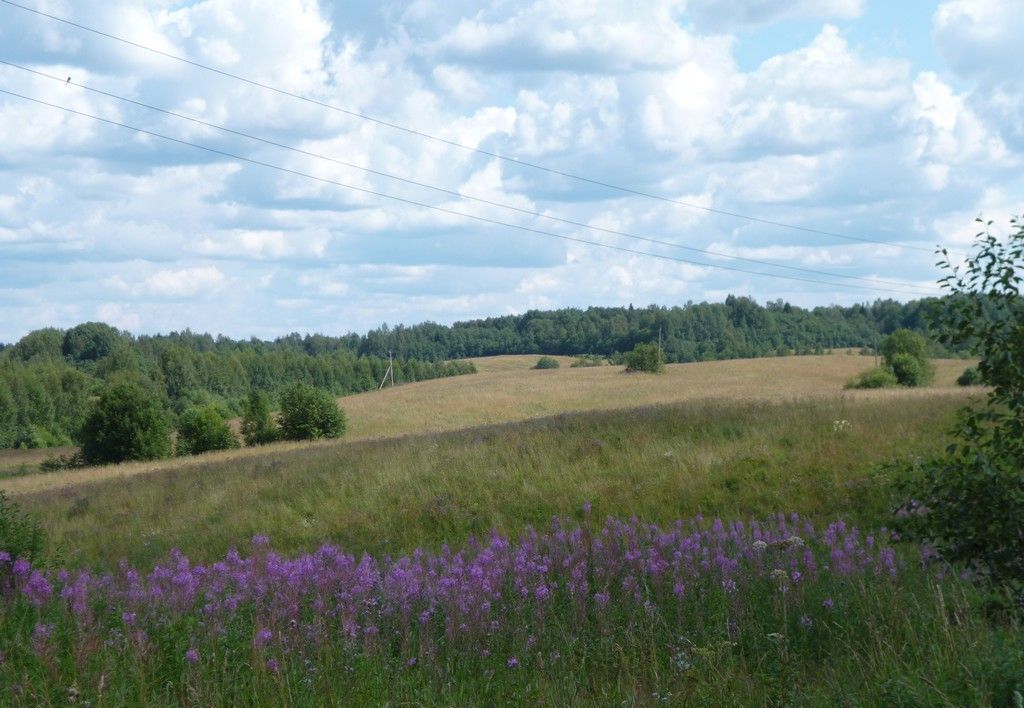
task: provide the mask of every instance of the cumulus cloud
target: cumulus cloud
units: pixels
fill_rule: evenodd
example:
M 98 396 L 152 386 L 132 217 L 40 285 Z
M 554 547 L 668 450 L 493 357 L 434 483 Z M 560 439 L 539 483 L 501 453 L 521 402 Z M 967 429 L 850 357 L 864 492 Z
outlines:
M 14 340 L 30 328 L 98 318 L 141 331 L 190 328 L 269 337 L 285 331 L 365 329 L 385 321 L 449 320 L 543 307 L 713 299 L 731 292 L 808 304 L 860 301 L 876 293 L 765 278 L 713 268 L 735 262 L 632 240 L 456 198 L 378 174 L 383 172 L 523 209 L 696 248 L 856 275 L 927 283 L 935 274 L 931 255 L 736 220 L 721 211 L 930 248 L 935 242 L 963 243 L 979 210 L 996 220 L 1021 207 L 1020 159 L 1024 151 L 1024 86 L 1017 72 L 1021 14 L 994 0 L 947 0 L 909 31 L 929 32 L 950 68 L 917 66 L 913 57 L 885 56 L 855 43 L 850 27 L 872 21 L 862 0 L 719 2 L 695 0 L 485 2 L 418 0 L 356 6 L 327 0 L 205 0 L 188 3 L 65 0 L 54 12 L 151 46 L 439 137 L 435 141 L 287 97 L 64 27 L 6 6 L 0 8 L 0 38 L 6 57 L 74 80 L 68 85 L 0 66 L 0 85 L 9 90 L 354 187 L 556 234 L 706 262 L 705 266 L 644 258 L 429 210 L 219 156 L 2 96 L 0 108 L 0 341 Z M 816 30 L 746 71 L 734 60 L 739 46 L 758 37 L 750 29 L 796 18 Z M 86 84 L 301 148 L 307 155 L 284 151 L 82 91 Z M 590 177 L 589 183 L 525 167 L 518 160 Z M 703 209 L 610 189 L 603 182 L 665 196 Z M 453 142 L 510 159 L 477 154 Z
M 160 270 L 147 277 L 142 283 L 142 289 L 155 295 L 164 296 L 190 297 L 199 294 L 209 295 L 218 292 L 226 283 L 226 278 L 215 266 L 200 266 L 176 270 Z

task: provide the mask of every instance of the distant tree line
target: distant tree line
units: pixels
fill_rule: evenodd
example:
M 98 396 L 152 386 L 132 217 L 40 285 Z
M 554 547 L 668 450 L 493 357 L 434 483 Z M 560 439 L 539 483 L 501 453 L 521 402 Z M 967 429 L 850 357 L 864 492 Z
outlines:
M 176 428 L 180 418 L 197 408 L 215 406 L 223 416 L 240 416 L 252 391 L 263 393 L 274 407 L 280 406 L 282 393 L 292 384 L 300 383 L 338 396 L 375 389 L 389 366 L 387 358 L 359 353 L 359 337 L 290 336 L 271 341 L 250 340 L 242 341 L 189 332 L 136 337 L 102 323 L 88 322 L 65 331 L 51 328 L 34 331 L 11 346 L 0 348 L 0 448 L 54 446 L 77 441 L 90 409 L 105 389 L 126 381 L 141 388 L 165 416 L 169 427 Z M 394 362 L 394 381 L 402 383 L 475 372 L 471 362 L 417 361 L 400 355 Z
M 429 322 L 413 326 L 381 327 L 362 335 L 352 333 L 340 336 L 290 334 L 272 341 L 240 340 L 187 331 L 136 337 L 101 323 L 86 323 L 65 331 L 51 328 L 34 331 L 14 344 L 0 348 L 0 447 L 39 447 L 70 443 L 83 424 L 89 403 L 105 384 L 128 379 L 142 385 L 174 423 L 189 409 L 215 404 L 225 415 L 241 415 L 251 390 L 267 395 L 270 406 L 279 407 L 281 393 L 288 384 L 303 383 L 339 396 L 369 390 L 383 379 L 389 351 L 395 353 L 395 381 L 401 383 L 473 372 L 472 364 L 451 360 L 500 354 L 599 355 L 619 364 L 638 345 L 662 340 L 662 356 L 667 363 L 824 352 L 829 349 L 870 347 L 899 328 L 927 335 L 927 314 L 940 301 L 929 299 L 900 303 L 889 299 L 846 307 L 835 306 L 806 309 L 778 300 L 762 305 L 747 297 L 730 296 L 722 303 L 692 303 L 671 307 L 598 307 L 542 311 L 442 325 Z M 950 353 L 944 346 L 929 338 L 927 344 L 931 357 Z
M 903 304 L 890 299 L 846 307 L 834 306 L 805 309 L 779 300 L 762 305 L 747 297 L 729 296 L 724 303 L 692 303 L 671 307 L 598 307 L 542 311 L 455 323 L 452 327 L 431 323 L 390 328 L 385 325 L 360 337 L 353 335 L 339 339 L 362 355 L 381 356 L 390 350 L 403 357 L 422 360 L 440 360 L 504 354 L 599 355 L 618 362 L 638 344 L 656 342 L 661 330 L 664 361 L 673 363 L 823 352 L 829 349 L 870 347 L 901 327 L 928 336 L 927 314 L 938 301 L 929 298 Z M 939 356 L 950 353 L 942 345 L 929 338 L 930 354 Z M 293 334 L 295 346 L 306 346 L 306 339 Z

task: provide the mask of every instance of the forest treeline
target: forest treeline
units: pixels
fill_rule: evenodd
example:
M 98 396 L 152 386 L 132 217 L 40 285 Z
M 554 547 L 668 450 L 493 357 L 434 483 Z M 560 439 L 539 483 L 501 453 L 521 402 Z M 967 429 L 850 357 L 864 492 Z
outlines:
M 762 305 L 747 297 L 730 296 L 722 303 L 692 303 L 671 307 L 596 307 L 542 311 L 455 323 L 452 327 L 429 323 L 406 327 L 381 327 L 362 337 L 351 335 L 343 339 L 363 355 L 381 355 L 390 350 L 404 357 L 428 360 L 449 359 L 506 354 L 601 355 L 611 357 L 631 351 L 639 343 L 657 342 L 661 330 L 665 360 L 670 363 L 813 353 L 829 349 L 872 347 L 877 340 L 903 327 L 928 336 L 927 311 L 938 301 L 934 298 L 901 303 L 889 299 L 847 307 L 833 306 L 804 309 L 779 300 Z M 946 353 L 942 346 L 929 339 L 933 356 Z
M 227 414 L 238 415 L 250 390 L 265 392 L 276 405 L 278 393 L 288 384 L 300 381 L 342 396 L 375 388 L 386 372 L 388 351 L 395 353 L 395 380 L 400 383 L 473 372 L 473 365 L 451 361 L 468 357 L 508 354 L 617 355 L 632 350 L 636 344 L 657 341 L 660 329 L 665 359 L 669 363 L 821 352 L 828 349 L 870 347 L 881 337 L 903 327 L 927 335 L 926 313 L 934 300 L 918 300 L 903 304 L 889 299 L 846 307 L 799 308 L 779 300 L 762 306 L 750 298 L 730 296 L 722 303 L 693 303 L 672 307 L 597 307 L 541 311 L 442 325 L 431 323 L 390 328 L 386 325 L 366 333 L 337 336 L 292 334 L 270 341 L 233 339 L 187 331 L 162 335 L 132 336 L 101 323 L 87 323 L 68 330 L 45 329 L 32 332 L 13 345 L 0 348 L 0 447 L 47 446 L 69 443 L 81 424 L 90 401 L 104 383 L 125 377 L 141 381 L 173 417 L 196 405 L 215 403 Z M 946 353 L 937 343 L 931 342 L 933 356 Z
M 56 446 L 73 442 L 94 399 L 105 385 L 127 379 L 140 384 L 160 403 L 171 421 L 191 408 L 213 403 L 226 415 L 239 415 L 251 390 L 267 394 L 275 406 L 282 390 L 298 381 L 340 396 L 378 388 L 388 366 L 388 357 L 360 354 L 350 337 L 291 336 L 269 342 L 256 340 L 238 340 L 188 332 L 151 336 L 133 336 L 102 323 L 88 322 L 65 331 L 51 328 L 33 331 L 13 345 L 0 349 L 0 448 Z M 419 361 L 399 355 L 394 362 L 394 382 L 403 383 L 475 372 L 471 362 Z

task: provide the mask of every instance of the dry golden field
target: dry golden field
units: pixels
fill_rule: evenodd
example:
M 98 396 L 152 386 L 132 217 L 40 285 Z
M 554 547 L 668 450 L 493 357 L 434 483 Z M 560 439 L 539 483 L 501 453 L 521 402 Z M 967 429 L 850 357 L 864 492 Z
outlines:
M 570 369 L 571 357 L 557 357 L 563 368 L 552 370 L 532 370 L 537 355 L 505 356 L 474 359 L 478 374 L 420 382 L 338 399 L 349 419 L 348 431 L 342 440 L 272 445 L 275 452 L 320 446 L 330 447 L 349 443 L 528 420 L 569 412 L 611 410 L 694 401 L 776 402 L 827 397 L 857 400 L 895 397 L 909 399 L 974 393 L 955 385 L 955 379 L 970 362 L 955 360 L 936 360 L 936 383 L 924 389 L 891 389 L 875 391 L 843 391 L 844 382 L 872 364 L 872 358 L 838 353 L 831 355 L 736 360 L 669 365 L 662 375 L 627 374 L 621 366 Z M 184 458 L 37 474 L 0 476 L 0 488 L 14 495 L 51 490 L 160 470 L 183 469 L 267 454 L 269 448 L 249 448 Z M 36 466 L 50 451 L 6 451 L 0 454 L 0 470 L 12 470 L 21 465 Z

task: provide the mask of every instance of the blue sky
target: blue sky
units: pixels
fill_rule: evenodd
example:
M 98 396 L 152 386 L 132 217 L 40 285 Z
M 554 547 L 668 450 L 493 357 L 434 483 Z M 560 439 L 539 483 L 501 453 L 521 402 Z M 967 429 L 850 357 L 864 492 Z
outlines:
M 0 341 L 14 341 L 32 329 L 99 319 L 138 333 L 184 329 L 266 338 L 293 331 L 358 332 L 385 322 L 450 321 L 541 308 L 720 300 L 730 293 L 815 306 L 930 293 L 936 277 L 934 244 L 966 248 L 980 213 L 1005 229 L 1010 215 L 1024 213 L 1024 48 L 1024 13 L 1010 0 L 905 1 L 857 0 L 439 1 L 359 3 L 306 0 L 123 1 L 19 0 L 26 5 L 220 69 L 486 151 L 668 198 L 670 202 L 612 190 L 421 138 L 226 78 L 0 4 L 0 59 L 73 81 L 68 84 L 0 65 L 1 89 L 314 176 L 519 226 L 698 263 L 626 253 L 432 211 L 182 146 L 0 93 Z M 300 149 L 321 157 L 283 150 L 86 91 L 95 88 Z M 504 205 L 481 204 L 344 166 L 337 160 Z M 678 201 L 812 229 L 786 229 L 680 205 Z M 609 234 L 611 230 L 716 253 L 710 255 Z M 714 265 L 794 276 L 813 282 L 730 271 Z M 813 231 L 829 231 L 897 245 L 842 239 Z M 506 206 L 584 224 L 580 226 L 510 210 Z

